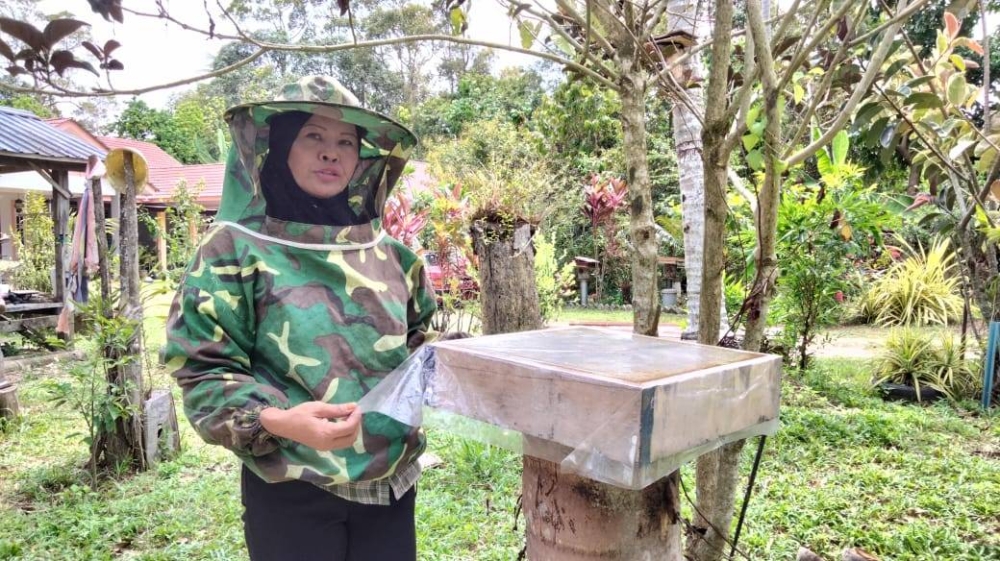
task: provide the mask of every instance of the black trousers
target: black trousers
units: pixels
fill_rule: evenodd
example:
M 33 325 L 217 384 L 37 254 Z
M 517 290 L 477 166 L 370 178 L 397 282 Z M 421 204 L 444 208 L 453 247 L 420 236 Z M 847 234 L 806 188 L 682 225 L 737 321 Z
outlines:
M 414 510 L 416 491 L 415 487 L 398 499 L 392 497 L 390 506 L 360 504 L 345 500 L 308 483 L 297 481 L 269 484 L 243 466 L 241 487 L 245 538 L 251 561 L 416 561 L 416 540 Z

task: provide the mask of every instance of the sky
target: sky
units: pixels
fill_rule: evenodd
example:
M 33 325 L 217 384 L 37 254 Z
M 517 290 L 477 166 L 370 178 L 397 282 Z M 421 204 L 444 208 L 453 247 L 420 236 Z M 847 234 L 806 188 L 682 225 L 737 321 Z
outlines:
M 124 24 L 104 21 L 98 14 L 90 12 L 86 0 L 42 0 L 40 8 L 45 13 L 53 13 L 69 8 L 78 18 L 91 24 L 91 33 L 97 43 L 101 44 L 109 39 L 115 39 L 124 45 L 114 54 L 125 66 L 125 70 L 111 73 L 115 89 L 131 89 L 175 81 L 207 72 L 214 56 L 223 43 L 194 32 L 186 31 L 167 21 L 141 17 L 126 13 Z M 520 42 L 516 28 L 506 24 L 509 20 L 501 7 L 493 0 L 478 0 L 470 9 L 468 36 L 487 41 L 518 46 Z M 208 25 L 202 2 L 193 0 L 162 0 L 168 11 L 177 20 L 204 28 Z M 165 107 L 171 96 L 194 86 L 187 86 L 142 94 L 140 98 L 153 107 Z M 533 57 L 506 52 L 497 52 L 496 68 L 533 63 Z M 128 8 L 138 11 L 153 13 L 157 11 L 153 0 L 134 0 L 124 3 Z M 216 18 L 217 30 L 222 33 L 235 33 L 226 21 Z M 78 73 L 77 78 L 86 83 L 83 73 Z

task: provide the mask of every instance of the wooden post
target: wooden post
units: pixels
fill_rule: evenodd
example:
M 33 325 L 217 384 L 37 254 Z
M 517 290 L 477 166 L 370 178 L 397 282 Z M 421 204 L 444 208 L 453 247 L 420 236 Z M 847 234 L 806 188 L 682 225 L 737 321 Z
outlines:
M 121 214 L 121 204 L 122 194 L 116 190 L 111 199 L 111 218 L 120 224 Z M 119 229 L 114 229 L 112 232 L 112 242 L 109 250 L 111 254 L 119 253 L 120 248 L 120 226 Z
M 68 340 L 73 337 L 74 323 L 72 309 L 70 301 L 71 297 L 66 288 L 66 274 L 68 270 L 70 243 L 68 228 L 70 201 L 68 197 L 69 191 L 68 172 L 59 170 L 51 173 L 53 179 L 55 183 L 52 193 L 52 214 L 55 233 L 55 265 L 53 291 L 57 301 L 61 302 L 67 311 L 63 312 L 69 316 L 65 327 L 67 331 L 59 336 L 64 336 Z M 57 184 L 59 188 L 55 188 Z
M 110 271 L 108 261 L 108 248 L 106 230 L 106 224 L 102 190 L 102 181 L 100 177 L 91 178 L 91 187 L 94 201 L 96 241 L 98 254 L 99 274 L 101 285 L 101 295 L 103 302 L 108 303 L 110 295 Z M 105 308 L 104 312 L 106 317 L 110 315 L 110 309 Z
M 166 273 L 168 265 L 167 260 L 167 219 L 166 210 L 161 210 L 157 212 L 157 222 L 159 230 L 157 242 L 158 250 L 158 261 L 160 269 L 162 272 Z
M 16 385 L 6 379 L 5 370 L 5 361 L 1 350 L 0 353 L 0 419 L 16 419 L 20 413 Z
M 140 281 L 137 256 L 138 246 L 138 230 L 135 177 L 132 151 L 124 151 L 125 186 L 122 193 L 120 228 L 120 264 L 121 306 L 118 313 L 140 324 L 143 319 L 140 294 Z M 144 434 L 142 414 L 134 414 L 117 420 L 114 432 L 109 435 L 103 450 L 105 463 L 109 465 L 128 465 L 143 471 L 147 466 L 144 448 Z M 145 392 L 142 368 L 142 352 L 141 330 L 137 330 L 123 356 L 113 349 L 105 349 L 106 356 L 112 360 L 126 358 L 130 359 L 109 371 L 109 385 L 125 389 L 128 404 L 141 410 Z

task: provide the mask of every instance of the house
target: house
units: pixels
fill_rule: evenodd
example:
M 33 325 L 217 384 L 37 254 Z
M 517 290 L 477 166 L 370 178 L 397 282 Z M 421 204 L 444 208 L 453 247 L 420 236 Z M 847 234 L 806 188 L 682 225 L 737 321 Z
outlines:
M 70 204 L 75 188 L 70 180 L 70 173 L 82 173 L 87 167 L 90 157 L 105 158 L 105 152 L 78 138 L 53 127 L 29 112 L 0 107 L 0 178 L 3 182 L 0 193 L 0 224 L 13 234 L 17 234 L 18 208 L 17 201 L 28 189 L 49 190 L 54 224 L 56 262 L 53 274 L 54 300 L 29 303 L 15 303 L 6 306 L 5 316 L 0 324 L 0 332 L 15 331 L 31 324 L 32 328 L 54 323 L 68 296 L 66 285 L 66 245 L 70 234 L 68 230 Z M 12 255 L 13 248 L 9 242 L 1 245 L 2 250 Z M 23 312 L 34 317 L 7 319 Z M 48 313 L 51 315 L 35 317 L 38 313 Z

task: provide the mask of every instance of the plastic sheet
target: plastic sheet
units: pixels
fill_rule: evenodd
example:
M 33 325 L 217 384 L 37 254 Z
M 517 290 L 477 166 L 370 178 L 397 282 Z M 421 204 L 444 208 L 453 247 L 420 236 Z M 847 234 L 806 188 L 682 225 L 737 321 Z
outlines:
M 433 427 L 558 463 L 563 471 L 628 489 L 641 489 L 702 454 L 736 440 L 762 434 L 771 434 L 776 431 L 780 390 L 780 357 L 640 336 L 625 332 L 590 328 L 564 328 L 449 341 L 423 348 L 361 400 L 362 410 L 381 412 L 409 425 Z

